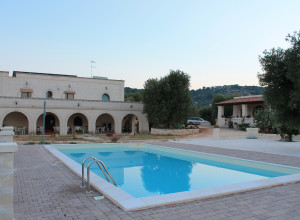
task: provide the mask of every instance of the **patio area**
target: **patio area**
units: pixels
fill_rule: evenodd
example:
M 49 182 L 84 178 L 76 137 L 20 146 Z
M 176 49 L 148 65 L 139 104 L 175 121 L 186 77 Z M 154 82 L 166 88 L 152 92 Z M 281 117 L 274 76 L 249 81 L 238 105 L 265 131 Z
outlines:
M 139 211 L 125 212 L 120 209 L 109 200 L 105 198 L 101 200 L 95 200 L 92 198 L 101 194 L 95 190 L 90 194 L 86 194 L 84 189 L 80 188 L 81 179 L 51 154 L 41 145 L 21 145 L 18 152 L 15 153 L 14 192 L 14 215 L 16 220 L 23 219 L 125 219 L 241 219 L 299 219 L 300 213 L 300 183 L 290 184 L 220 197 L 148 209 Z M 299 157 L 250 151 L 246 150 L 232 149 L 183 143 L 175 142 L 152 142 L 152 144 L 217 154 L 286 165 L 300 167 L 300 162 Z

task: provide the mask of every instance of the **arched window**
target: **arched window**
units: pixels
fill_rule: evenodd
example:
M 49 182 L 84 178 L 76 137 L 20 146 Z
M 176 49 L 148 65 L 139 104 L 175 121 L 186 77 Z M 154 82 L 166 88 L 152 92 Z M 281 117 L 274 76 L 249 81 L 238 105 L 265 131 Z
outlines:
M 102 97 L 102 101 L 110 101 L 110 98 L 108 94 L 103 94 Z
M 74 126 L 82 126 L 83 122 L 82 124 L 82 120 L 81 117 L 75 117 L 74 120 Z
M 47 91 L 46 96 L 46 98 L 53 98 L 53 93 L 51 91 Z

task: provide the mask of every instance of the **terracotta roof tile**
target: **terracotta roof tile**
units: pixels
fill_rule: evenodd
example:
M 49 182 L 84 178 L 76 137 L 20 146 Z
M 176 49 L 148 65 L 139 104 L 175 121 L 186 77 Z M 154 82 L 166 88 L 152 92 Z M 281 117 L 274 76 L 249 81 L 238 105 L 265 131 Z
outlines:
M 241 98 L 233 99 L 217 103 L 215 104 L 218 105 L 227 105 L 242 104 L 253 103 L 260 102 L 264 102 L 263 97 L 253 97 L 249 98 Z

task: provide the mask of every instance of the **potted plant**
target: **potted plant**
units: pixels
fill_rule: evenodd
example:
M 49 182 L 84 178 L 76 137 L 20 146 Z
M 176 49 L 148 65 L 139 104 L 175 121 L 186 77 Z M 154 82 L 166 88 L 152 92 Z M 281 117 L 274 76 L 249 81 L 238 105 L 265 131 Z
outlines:
M 82 130 L 81 129 L 77 129 L 76 131 L 75 129 L 75 133 L 79 135 L 80 134 L 82 134 Z

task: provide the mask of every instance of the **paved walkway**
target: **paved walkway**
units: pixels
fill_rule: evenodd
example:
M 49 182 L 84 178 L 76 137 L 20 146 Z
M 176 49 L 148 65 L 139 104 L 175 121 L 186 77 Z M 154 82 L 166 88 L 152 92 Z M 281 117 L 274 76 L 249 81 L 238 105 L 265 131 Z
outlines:
M 32 220 L 39 219 L 85 219 L 89 220 L 96 219 L 157 219 L 165 220 L 172 219 L 240 219 L 299 219 L 300 213 L 300 183 L 285 185 L 226 196 L 174 205 L 164 206 L 140 211 L 126 212 L 123 211 L 106 198 L 102 200 L 94 200 L 93 197 L 99 195 L 98 191 L 88 195 L 80 187 L 80 183 L 81 179 L 53 156 L 45 149 L 41 146 L 36 145 L 19 146 L 19 150 L 15 155 L 15 171 L 14 175 L 15 181 L 14 200 L 15 220 L 28 219 Z M 275 162 L 300 167 L 300 158 L 294 157 L 220 148 L 191 145 L 179 143 L 163 142 L 156 144 L 212 153 L 234 156 L 269 162 Z
M 209 146 L 223 148 L 243 150 L 250 151 L 254 151 L 268 153 L 300 157 L 300 141 L 288 142 L 282 142 L 277 140 L 271 139 L 248 139 L 244 138 L 236 139 L 221 139 L 217 140 L 210 138 L 200 138 L 196 139 L 191 139 L 174 141 L 177 142 L 198 145 Z

